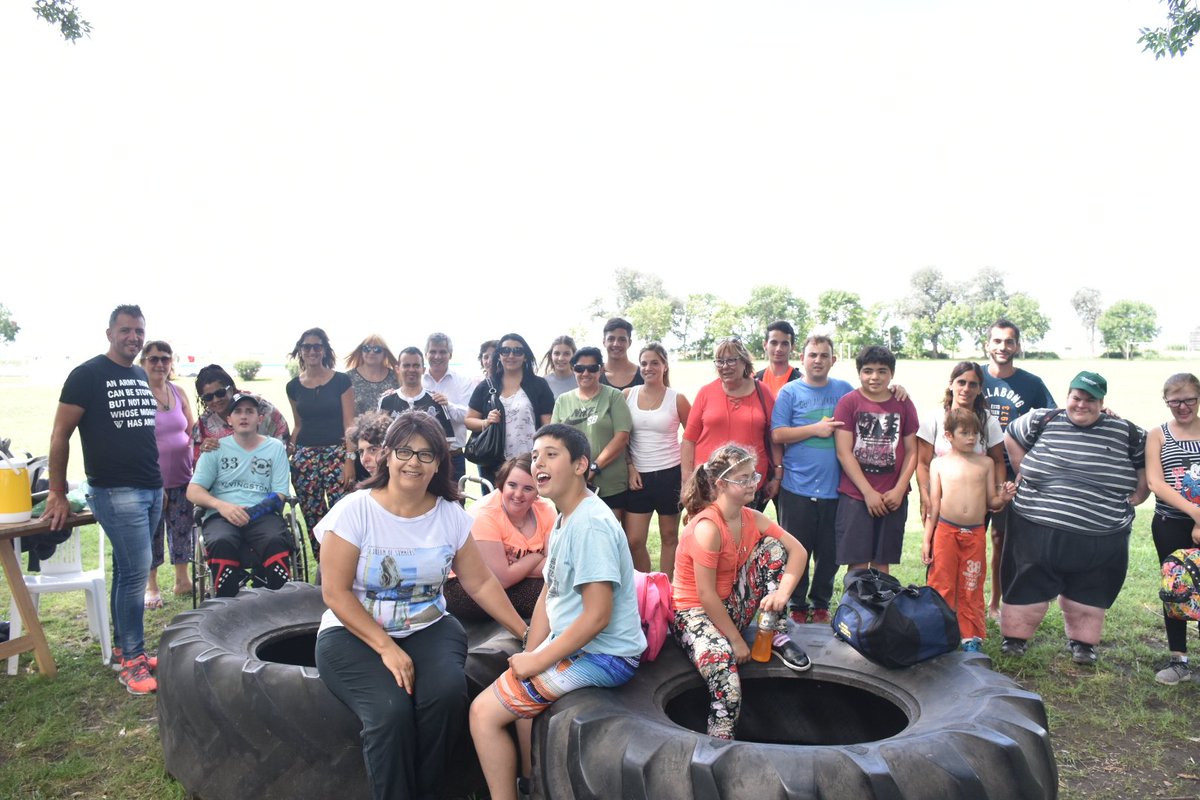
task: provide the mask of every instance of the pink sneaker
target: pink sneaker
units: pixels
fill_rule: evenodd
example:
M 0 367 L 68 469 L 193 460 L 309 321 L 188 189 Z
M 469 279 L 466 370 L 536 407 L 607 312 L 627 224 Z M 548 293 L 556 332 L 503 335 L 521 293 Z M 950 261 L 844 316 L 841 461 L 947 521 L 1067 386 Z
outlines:
M 142 654 L 124 663 L 118 679 L 126 688 L 129 693 L 136 696 L 142 696 L 154 693 L 157 689 L 157 681 L 151 673 L 147 656 Z
M 112 657 L 110 663 L 111 668 L 115 671 L 120 672 L 123 667 L 122 651 L 120 647 L 114 645 L 112 648 Z M 157 656 L 149 653 L 145 653 L 151 672 L 156 672 L 158 664 Z

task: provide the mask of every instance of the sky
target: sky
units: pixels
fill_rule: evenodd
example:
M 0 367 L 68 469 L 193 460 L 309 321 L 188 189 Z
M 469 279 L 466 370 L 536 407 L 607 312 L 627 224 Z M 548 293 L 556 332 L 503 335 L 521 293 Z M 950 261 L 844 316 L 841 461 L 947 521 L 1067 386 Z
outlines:
M 612 290 L 617 267 L 660 275 L 671 294 L 707 292 L 741 303 L 756 284 L 781 283 L 812 303 L 825 288 L 854 290 L 868 303 L 900 299 L 914 270 L 933 265 L 957 281 L 991 266 L 1008 274 L 1011 290 L 1033 293 L 1053 322 L 1047 346 L 1085 355 L 1086 340 L 1068 299 L 1081 286 L 1098 288 L 1104 301 L 1139 299 L 1157 307 L 1166 342 L 1183 340 L 1198 321 L 1192 282 L 1175 276 L 1195 268 L 1195 141 L 1200 54 L 1158 62 L 1137 43 L 1139 27 L 1162 24 L 1166 6 L 1152 0 L 980 3 L 917 1 L 807 2 L 401 3 L 229 2 L 78 1 L 93 35 L 70 45 L 21 3 L 0 3 L 0 264 L 3 302 L 23 329 L 0 357 L 34 357 L 53 364 L 103 351 L 107 314 L 116 303 L 140 303 L 150 335 L 206 359 L 281 358 L 308 326 L 323 325 L 341 354 L 375 331 L 397 350 L 441 329 L 455 337 L 457 362 L 471 359 L 479 341 L 515 329 L 541 352 L 559 332 L 600 330 L 584 309 Z

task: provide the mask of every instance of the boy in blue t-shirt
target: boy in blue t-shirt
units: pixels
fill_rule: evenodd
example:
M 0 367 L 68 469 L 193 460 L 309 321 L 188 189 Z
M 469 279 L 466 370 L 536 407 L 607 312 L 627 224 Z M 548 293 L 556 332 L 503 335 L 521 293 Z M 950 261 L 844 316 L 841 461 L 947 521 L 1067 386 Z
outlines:
M 534 436 L 533 473 L 540 494 L 554 502 L 560 514 L 551 537 L 544 571 L 545 585 L 534 610 L 524 651 L 509 658 L 510 668 L 472 703 L 470 714 L 471 733 L 492 799 L 516 798 L 517 756 L 506 728 L 516 721 L 524 782 L 531 771 L 529 744 L 532 720 L 565 693 L 589 686 L 614 687 L 631 679 L 646 645 L 637 606 L 632 559 L 624 533 L 609 508 L 586 488 L 586 479 L 591 463 L 590 445 L 583 432 L 562 423 L 543 426 Z
M 290 549 L 285 522 L 279 512 L 287 492 L 290 473 L 286 450 L 280 440 L 258 434 L 261 415 L 257 397 L 249 393 L 237 393 L 231 400 L 229 420 L 234 435 L 221 438 L 217 449 L 201 454 L 187 491 L 187 499 L 196 505 L 209 510 L 202 524 L 206 554 L 217 597 L 233 597 L 249 577 L 246 567 L 261 564 L 268 588 L 278 589 L 291 578 L 288 560 Z

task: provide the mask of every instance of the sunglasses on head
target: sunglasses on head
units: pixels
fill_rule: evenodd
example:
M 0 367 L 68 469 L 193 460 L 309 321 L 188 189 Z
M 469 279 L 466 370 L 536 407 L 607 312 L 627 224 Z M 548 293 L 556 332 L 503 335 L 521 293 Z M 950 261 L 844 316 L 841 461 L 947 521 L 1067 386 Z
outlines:
M 299 346 L 301 350 L 306 352 L 315 351 L 319 351 L 324 349 L 324 345 L 320 343 L 303 343 Z
M 518 346 L 514 347 L 502 346 L 497 351 L 500 356 L 521 356 L 525 355 L 525 348 Z
M 574 372 L 579 374 L 586 373 L 594 374 L 599 372 L 601 368 L 599 364 L 575 364 L 572 368 Z
M 233 389 L 230 385 L 212 392 L 203 394 L 200 396 L 202 401 L 206 403 L 210 402 L 214 399 L 222 399 L 226 397 L 228 393 Z
M 384 348 L 378 345 L 374 345 L 364 344 L 360 348 L 363 353 L 374 354 L 378 354 L 383 352 Z

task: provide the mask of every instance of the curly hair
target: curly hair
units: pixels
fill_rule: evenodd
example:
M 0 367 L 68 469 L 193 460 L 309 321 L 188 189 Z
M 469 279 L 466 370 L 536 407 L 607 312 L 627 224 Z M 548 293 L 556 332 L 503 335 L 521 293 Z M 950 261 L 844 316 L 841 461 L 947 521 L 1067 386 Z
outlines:
M 348 445 L 353 445 L 360 439 L 368 442 L 372 445 L 378 446 L 383 444 L 387 432 L 393 421 L 391 416 L 387 412 L 375 411 L 367 411 L 357 416 L 350 427 L 346 431 L 345 438 Z

